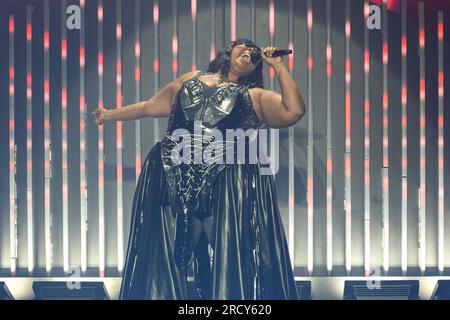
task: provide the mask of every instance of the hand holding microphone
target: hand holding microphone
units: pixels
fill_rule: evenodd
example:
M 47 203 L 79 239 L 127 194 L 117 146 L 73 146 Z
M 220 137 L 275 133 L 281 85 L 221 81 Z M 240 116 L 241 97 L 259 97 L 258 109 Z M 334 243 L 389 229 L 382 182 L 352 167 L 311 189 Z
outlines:
M 266 47 L 259 51 L 254 51 L 251 58 L 253 63 L 256 65 L 261 59 L 263 60 L 271 66 L 273 67 L 277 65 L 278 64 L 283 63 L 283 58 L 281 58 L 285 55 L 291 54 L 293 50 L 287 49 L 279 49 L 276 47 Z

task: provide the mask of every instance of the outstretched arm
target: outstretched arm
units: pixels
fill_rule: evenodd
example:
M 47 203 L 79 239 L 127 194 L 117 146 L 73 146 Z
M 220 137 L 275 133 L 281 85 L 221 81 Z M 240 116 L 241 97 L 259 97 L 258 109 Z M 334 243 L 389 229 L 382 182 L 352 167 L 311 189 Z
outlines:
M 168 84 L 158 91 L 157 94 L 148 100 L 128 105 L 118 109 L 109 109 L 99 108 L 92 113 L 97 123 L 101 124 L 105 121 L 111 120 L 122 121 L 134 120 L 149 116 L 157 118 L 158 117 L 166 117 L 170 115 L 171 109 L 172 106 L 177 93 L 180 89 L 184 81 L 190 78 L 194 75 L 194 72 L 190 72 L 181 76 Z
M 257 106 L 259 107 L 259 114 L 264 122 L 271 127 L 276 128 L 282 128 L 291 126 L 300 120 L 306 112 L 305 104 L 302 96 L 296 84 L 290 75 L 283 62 L 282 57 L 271 58 L 264 55 L 265 51 L 268 55 L 277 48 L 270 47 L 272 48 L 267 48 L 261 53 L 264 60 L 272 67 L 273 67 L 279 82 L 281 90 L 281 94 L 268 90 L 260 89 L 256 91 Z

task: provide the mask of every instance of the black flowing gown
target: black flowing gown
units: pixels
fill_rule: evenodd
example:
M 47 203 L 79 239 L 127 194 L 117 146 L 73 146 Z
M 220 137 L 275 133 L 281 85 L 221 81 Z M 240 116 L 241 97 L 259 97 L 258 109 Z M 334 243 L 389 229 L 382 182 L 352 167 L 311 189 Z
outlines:
M 171 152 L 178 145 L 173 136 L 175 129 L 186 129 L 191 138 L 191 143 L 196 140 L 194 124 L 199 122 L 204 134 L 213 128 L 225 133 L 226 129 L 258 129 L 262 125 L 253 109 L 247 86 L 233 85 L 216 88 L 209 87 L 197 78 L 203 73 L 199 72 L 192 78 L 184 82 L 173 105 L 166 134 L 149 152 L 144 162 L 133 199 L 131 228 L 120 294 L 121 299 L 296 299 L 297 295 L 286 239 L 278 206 L 273 176 L 261 174 L 261 163 L 192 164 L 188 162 L 175 163 Z M 200 150 L 219 141 L 212 139 L 201 139 Z M 188 276 L 194 280 L 195 290 L 194 297 L 188 293 Z

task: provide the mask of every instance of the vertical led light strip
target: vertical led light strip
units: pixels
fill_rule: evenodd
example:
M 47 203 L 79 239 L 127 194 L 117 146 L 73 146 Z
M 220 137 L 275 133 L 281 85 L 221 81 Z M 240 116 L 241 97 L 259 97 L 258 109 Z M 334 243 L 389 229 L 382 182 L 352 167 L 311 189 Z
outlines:
M 178 78 L 178 0 L 173 0 L 173 10 L 172 14 L 173 24 L 172 48 L 172 74 L 173 72 L 172 78 L 174 79 Z M 215 55 L 215 51 L 213 56 L 212 51 L 210 51 L 210 57 L 212 56 L 211 61 L 214 57 Z M 214 21 L 214 16 L 212 16 L 210 21 Z M 214 22 L 210 25 L 214 28 Z
M 67 48 L 66 25 L 66 0 L 62 0 L 61 5 L 62 6 L 61 13 L 61 70 L 62 90 L 61 95 L 62 117 L 62 185 L 63 191 L 62 195 L 63 197 L 62 206 L 63 240 L 63 268 L 66 273 L 69 271 L 69 230 L 68 185 L 68 148 L 67 131 L 68 125 L 67 118 Z
M 231 24 L 230 22 L 231 28 L 230 37 L 231 37 L 230 41 L 236 40 L 236 30 L 237 26 L 236 15 L 236 0 L 230 0 L 231 2 L 231 15 L 230 13 L 231 19 Z M 270 0 L 272 1 L 274 0 Z
M 346 269 L 347 273 L 351 273 L 352 263 L 352 252 L 351 243 L 352 239 L 351 228 L 352 211 L 351 202 L 351 71 L 350 48 L 351 27 L 350 14 L 350 0 L 346 0 L 345 6 L 346 4 L 345 33 L 345 80 L 346 85 L 345 90 L 345 150 L 344 157 L 345 167 L 344 172 L 345 176 L 344 195 L 345 221 L 345 243 Z
M 275 26 L 275 7 L 274 0 L 270 0 L 269 5 L 269 30 L 270 42 L 270 46 L 274 46 Z M 274 82 L 275 70 L 272 68 L 269 69 L 270 83 L 270 87 L 272 91 L 274 88 Z
M 401 264 L 402 272 L 405 274 L 407 270 L 407 232 L 408 228 L 407 224 L 408 208 L 408 185 L 407 162 L 407 120 L 407 11 L 406 0 L 402 0 L 401 21 L 401 25 L 402 41 L 401 45 L 402 65 L 402 85 L 401 89 L 402 117 L 401 123 L 402 131 L 402 205 L 402 225 L 401 260 Z
M 269 26 L 270 46 L 274 46 L 275 28 L 275 7 L 274 0 L 270 0 L 269 5 Z M 276 154 L 278 146 L 279 129 L 270 128 L 269 133 L 270 131 L 270 145 L 271 155 Z M 274 68 L 270 67 L 269 69 L 270 83 L 270 89 L 274 91 L 274 80 L 275 72 Z M 278 159 L 273 157 L 273 162 L 272 164 L 278 167 Z M 275 178 L 275 174 L 273 177 Z
M 383 202 L 382 206 L 383 216 L 382 215 L 383 235 L 382 245 L 383 251 L 383 267 L 385 272 L 387 273 L 389 269 L 389 148 L 388 141 L 389 137 L 388 118 L 389 99 L 388 84 L 388 60 L 389 56 L 388 49 L 388 17 L 387 0 L 383 0 L 382 11 L 382 52 L 383 74 L 382 119 L 383 137 L 383 141 L 382 180 L 382 196 Z
M 80 89 L 79 106 L 80 128 L 80 215 L 81 219 L 80 223 L 81 237 L 81 271 L 84 273 L 87 269 L 87 229 L 88 223 L 87 200 L 87 189 L 86 166 L 86 152 L 85 111 L 86 107 L 85 100 L 85 36 L 84 32 L 85 28 L 85 21 L 84 17 L 85 9 L 85 0 L 80 0 L 81 18 L 80 43 L 79 53 L 80 75 Z
M 50 96 L 49 87 L 49 41 L 50 43 L 49 34 L 49 0 L 45 0 L 44 3 L 44 177 L 45 181 L 44 188 L 45 227 L 45 246 L 46 268 L 48 274 L 52 268 L 52 242 L 51 235 L 52 223 L 51 200 L 51 145 L 49 111 L 49 100 Z
M 123 270 L 124 254 L 124 250 L 123 246 L 124 242 L 123 225 L 123 156 L 122 133 L 123 122 L 118 120 L 117 125 L 117 229 L 118 235 L 117 239 L 118 251 L 118 270 L 120 274 Z M 118 109 L 122 107 L 122 46 L 122 35 L 121 12 L 121 0 L 117 0 L 116 5 L 116 72 L 116 104 Z
M 154 81 L 154 94 L 158 93 L 159 87 L 159 7 L 158 0 L 154 0 L 153 7 L 153 13 L 154 35 L 154 59 L 153 63 Z M 153 119 L 154 125 L 154 143 L 157 143 L 159 136 L 159 121 L 158 117 Z
M 326 219 L 327 229 L 326 233 L 327 239 L 326 249 L 327 255 L 327 270 L 328 274 L 331 274 L 333 265 L 332 258 L 333 260 L 333 235 L 332 231 L 333 227 L 333 215 L 332 200 L 333 196 L 332 189 L 333 182 L 332 169 L 333 164 L 332 159 L 333 154 L 332 135 L 332 102 L 331 87 L 332 65 L 332 54 L 331 31 L 331 0 L 327 0 L 326 7 L 326 62 L 327 84 L 327 156 L 326 167 L 327 173 L 326 196 L 326 207 L 327 221 Z
M 17 196 L 16 173 L 16 147 L 14 133 L 15 135 L 15 117 L 14 113 L 15 97 L 15 86 L 14 82 L 15 78 L 14 57 L 14 43 L 15 21 L 14 16 L 10 14 L 9 19 L 9 188 L 10 192 L 9 203 L 10 242 L 10 269 L 12 277 L 16 275 L 17 261 Z
M 256 34 L 256 13 L 255 0 L 251 0 L 251 40 L 255 42 Z
M 106 262 L 105 253 L 105 204 L 104 171 L 104 126 L 98 126 L 98 176 L 99 196 L 98 200 L 99 212 L 99 277 L 105 277 L 105 260 Z M 103 0 L 98 0 L 98 9 L 97 13 L 98 25 L 98 79 L 98 108 L 103 108 L 104 105 L 103 100 Z
M 290 126 L 288 130 L 289 134 L 289 141 L 288 139 L 289 148 L 288 173 L 289 171 L 288 182 L 288 190 L 289 194 L 288 198 L 289 200 L 288 204 L 289 216 L 289 227 L 288 232 L 289 238 L 288 240 L 290 257 L 292 262 L 292 267 L 294 270 L 295 264 L 295 201 L 294 194 L 295 190 L 294 188 L 295 184 L 294 175 L 295 170 L 294 147 L 294 126 Z M 288 29 L 288 35 L 289 49 L 293 50 L 294 28 L 294 14 L 293 16 L 294 8 L 294 4 L 293 0 L 289 0 Z M 288 56 L 288 66 L 289 72 L 292 78 L 294 75 L 294 59 L 293 54 Z
M 210 13 L 211 21 L 211 30 L 210 49 L 210 61 L 212 61 L 215 57 L 216 53 L 215 36 L 215 31 L 216 33 L 215 26 L 215 22 L 214 24 L 215 18 L 215 0 L 211 0 L 211 9 Z
M 369 38 L 369 30 L 364 23 L 363 27 L 364 31 L 364 247 L 365 275 L 370 276 L 371 261 L 370 244 L 370 188 L 370 99 L 369 90 L 370 82 L 369 84 L 370 61 Z M 364 5 L 364 20 L 367 21 L 369 14 L 369 5 L 368 0 L 365 0 Z
M 26 65 L 27 73 L 26 77 L 27 89 L 27 160 L 27 242 L 28 264 L 28 270 L 29 274 L 32 274 L 34 270 L 34 240 L 33 195 L 33 190 L 32 185 L 33 181 L 32 168 L 32 12 L 33 6 L 27 6 L 27 13 L 26 36 L 27 40 L 26 57 Z
M 192 65 L 191 70 L 196 72 L 197 68 L 197 20 L 196 22 L 197 16 L 197 0 L 191 0 L 191 8 L 192 28 L 192 51 L 193 49 L 192 56 Z
M 313 221 L 314 205 L 313 201 L 314 197 L 313 190 L 313 160 L 314 143 L 313 136 L 314 132 L 313 121 L 314 110 L 313 99 L 313 65 L 312 42 L 313 16 L 312 5 L 312 0 L 307 0 L 307 39 L 308 55 L 307 59 L 308 93 L 308 104 L 310 111 L 308 114 L 308 134 L 307 157 L 307 223 L 308 227 L 307 258 L 308 256 L 307 266 L 308 272 L 312 274 L 313 268 L 313 244 L 314 234 L 313 235 L 314 228 Z
M 135 3 L 135 101 L 138 102 L 141 100 L 140 88 L 141 70 L 140 62 L 141 64 L 141 52 L 140 29 L 140 0 L 136 0 Z M 141 169 L 142 160 L 141 141 L 141 129 L 142 123 L 140 118 L 135 123 L 135 180 L 137 184 Z
M 438 85 L 438 229 L 438 266 L 439 272 L 444 272 L 444 228 L 445 224 L 444 217 L 444 209 L 445 211 L 444 202 L 444 75 L 443 71 L 444 65 L 443 63 L 444 59 L 444 50 L 443 43 L 444 35 L 443 16 L 443 12 L 439 11 L 438 14 Z
M 426 266 L 426 143 L 425 104 L 425 97 L 426 93 L 425 82 L 425 36 L 424 13 L 424 3 L 420 2 L 418 5 L 419 19 L 419 45 L 420 73 L 420 122 L 419 126 L 420 136 L 420 176 L 419 199 L 419 264 L 421 272 L 425 272 Z

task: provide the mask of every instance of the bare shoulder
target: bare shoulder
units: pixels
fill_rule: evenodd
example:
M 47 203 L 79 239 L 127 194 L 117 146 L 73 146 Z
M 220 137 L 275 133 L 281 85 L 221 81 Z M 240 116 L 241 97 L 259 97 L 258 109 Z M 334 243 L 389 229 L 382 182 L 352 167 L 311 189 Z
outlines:
M 250 95 L 251 100 L 252 99 L 253 108 L 255 108 L 255 111 L 259 109 L 259 105 L 260 103 L 259 101 L 261 97 L 261 95 L 264 89 L 258 88 L 251 88 L 247 90 Z
M 279 96 L 280 94 L 274 91 L 266 89 L 256 87 L 254 88 L 249 89 L 250 96 L 252 97 L 252 101 L 254 98 L 256 103 L 256 100 L 260 100 L 263 95 L 265 96 L 263 97 L 272 97 Z
M 271 92 L 268 90 L 266 90 L 262 88 L 254 87 L 255 88 L 250 88 L 249 91 L 250 96 L 254 110 L 261 121 L 263 121 L 263 117 L 261 105 L 261 98 L 262 94 L 266 92 Z
M 192 71 L 190 72 L 188 72 L 180 76 L 176 79 L 169 83 L 169 85 L 174 92 L 178 92 L 181 88 L 184 82 L 193 77 L 196 73 L 197 72 Z
M 182 75 L 177 79 L 181 84 L 187 80 L 193 77 L 197 72 L 198 71 L 190 71 L 192 72 L 188 72 Z

